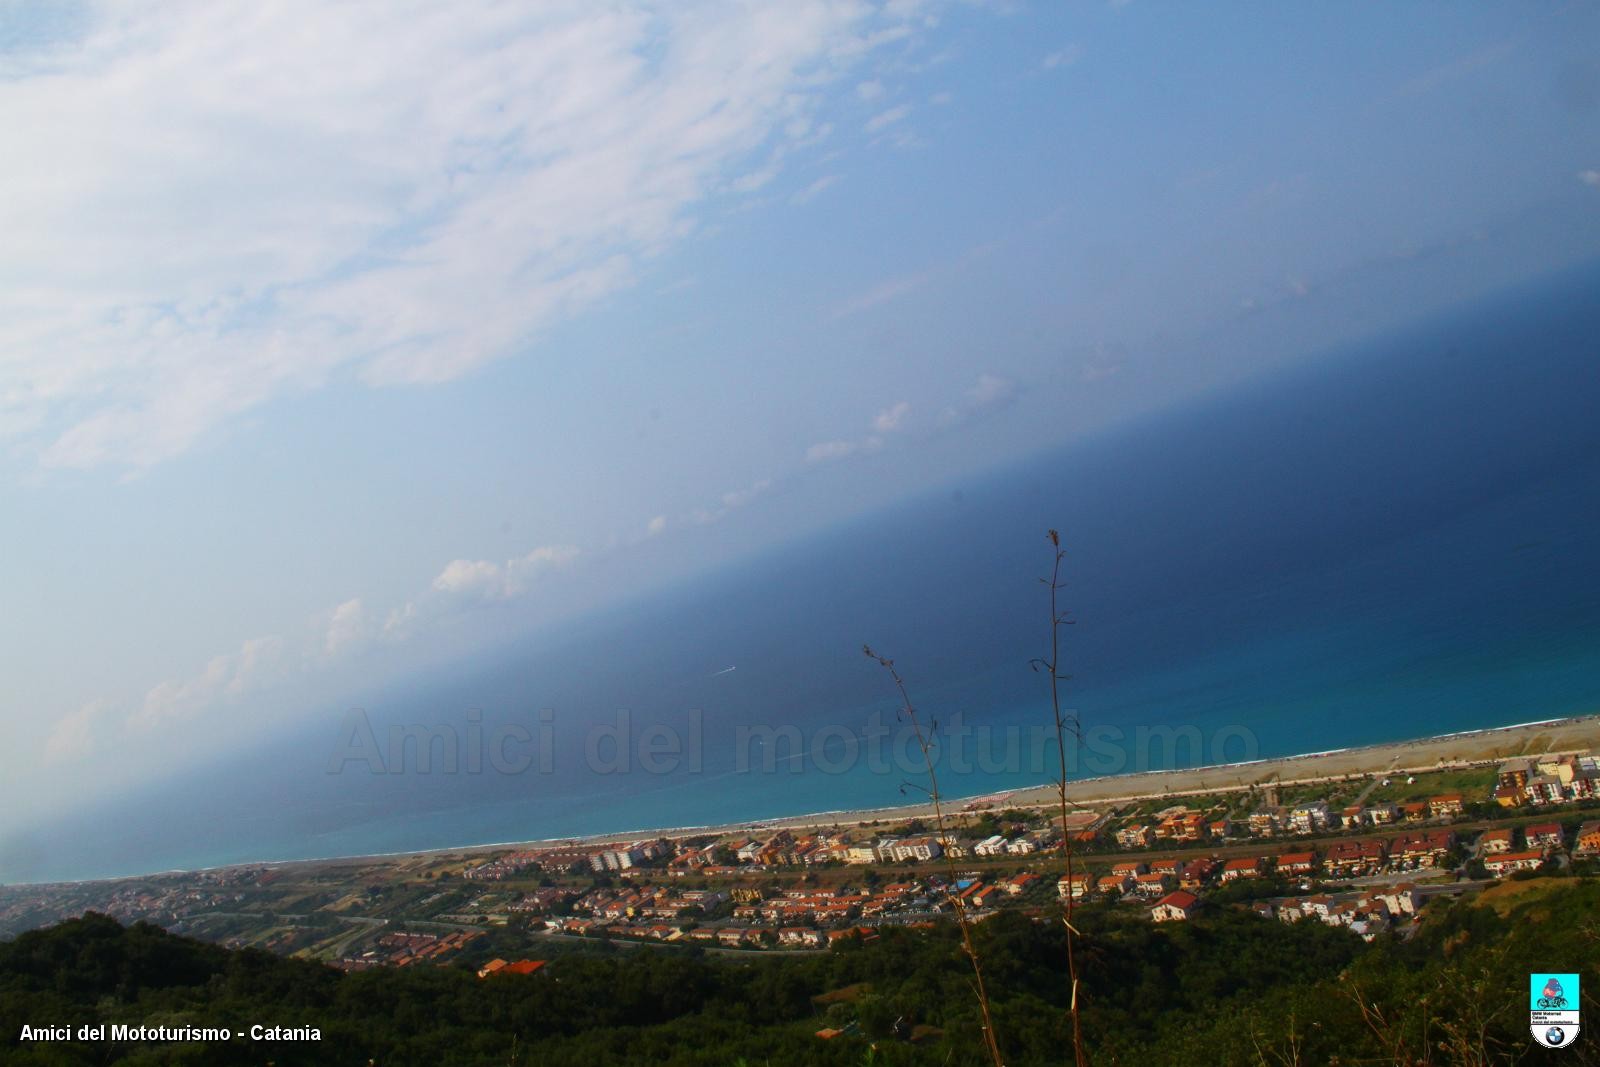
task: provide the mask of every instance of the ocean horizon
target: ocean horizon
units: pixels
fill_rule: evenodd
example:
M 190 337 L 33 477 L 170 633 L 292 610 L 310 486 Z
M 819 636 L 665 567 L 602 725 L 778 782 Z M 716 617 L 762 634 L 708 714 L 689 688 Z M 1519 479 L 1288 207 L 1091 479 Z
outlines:
M 942 488 L 680 587 L 484 654 L 467 666 L 396 682 L 353 705 L 327 708 L 293 739 L 220 762 L 182 787 L 154 785 L 114 806 L 41 827 L 33 849 L 13 849 L 1 874 L 9 881 L 55 881 L 252 862 L 379 854 L 747 821 L 917 802 L 918 783 L 903 767 L 874 768 L 863 754 L 875 722 L 894 735 L 895 691 L 861 646 L 893 655 L 949 760 L 960 726 L 1007 752 L 964 773 L 946 764 L 942 791 L 955 798 L 1043 784 L 1055 762 L 1029 731 L 1049 723 L 1047 682 L 1029 663 L 1048 649 L 1045 530 L 1059 527 L 1065 545 L 1067 707 L 1088 727 L 1193 729 L 1205 742 L 1227 734 L 1233 757 L 1272 758 L 1559 718 L 1600 711 L 1600 386 L 1592 355 L 1600 314 L 1584 296 L 1600 287 L 1593 265 L 1169 412 L 1043 452 L 1024 462 Z M 379 739 L 394 725 L 435 728 L 469 744 L 509 728 L 536 739 L 521 770 L 372 767 L 348 738 L 352 706 Z M 653 726 L 681 748 L 670 771 L 640 767 L 638 736 Z M 791 724 L 811 748 L 767 761 L 748 738 Z M 595 736 L 615 726 L 634 758 L 596 771 Z

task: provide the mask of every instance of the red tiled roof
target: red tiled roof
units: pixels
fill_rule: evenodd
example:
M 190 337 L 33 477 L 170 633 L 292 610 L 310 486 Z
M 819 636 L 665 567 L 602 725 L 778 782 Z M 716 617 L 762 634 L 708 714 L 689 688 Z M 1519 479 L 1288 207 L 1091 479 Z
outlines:
M 1504 854 L 1485 861 L 1486 866 L 1501 864 L 1507 864 L 1520 861 L 1544 859 L 1544 853 L 1539 850 L 1529 850 Z
M 520 974 L 524 975 L 534 973 L 545 966 L 547 961 L 537 960 L 522 960 L 508 964 L 497 972 L 503 974 Z

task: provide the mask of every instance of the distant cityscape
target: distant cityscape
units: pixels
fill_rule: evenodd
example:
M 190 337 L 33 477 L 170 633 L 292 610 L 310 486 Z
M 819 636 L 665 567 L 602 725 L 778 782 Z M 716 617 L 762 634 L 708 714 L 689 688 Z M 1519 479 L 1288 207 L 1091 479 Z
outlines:
M 1368 941 L 1390 932 L 1409 937 L 1430 899 L 1478 891 L 1499 879 L 1600 863 L 1600 819 L 1582 820 L 1584 809 L 1599 808 L 1600 763 L 1585 750 L 1393 777 L 1378 773 L 1316 786 L 1267 784 L 1168 801 L 1153 799 L 1070 812 L 1065 822 L 1042 809 L 1009 806 L 1006 795 L 967 804 L 940 835 L 926 819 L 764 830 L 508 849 L 504 851 L 246 867 L 118 880 L 0 888 L 0 934 L 9 935 L 91 910 L 222 943 L 317 959 L 346 970 L 452 964 L 477 967 L 481 975 L 536 972 L 542 955 L 590 944 L 692 946 L 715 951 L 823 951 L 847 938 L 872 939 L 883 925 L 929 927 L 959 907 L 977 921 L 1012 907 L 1039 916 L 1063 903 L 1142 910 L 1155 922 L 1184 921 L 1204 908 L 1235 907 L 1284 921 L 1313 920 L 1346 927 Z M 1062 871 L 1062 836 L 1070 838 L 1076 868 L 1070 878 Z

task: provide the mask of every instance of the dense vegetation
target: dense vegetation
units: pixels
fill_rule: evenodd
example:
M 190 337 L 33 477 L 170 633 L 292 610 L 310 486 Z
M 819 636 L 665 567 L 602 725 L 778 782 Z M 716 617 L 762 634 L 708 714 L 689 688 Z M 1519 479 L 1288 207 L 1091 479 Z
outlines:
M 896 931 L 818 955 L 753 957 L 647 950 L 557 957 L 542 974 L 478 980 L 469 967 L 383 969 L 345 976 L 310 962 L 217 947 L 92 915 L 0 943 L 0 1061 L 9 1064 L 589 1064 L 654 1062 L 688 1064 L 964 1064 L 984 1060 L 968 976 L 953 930 Z M 1547 1054 L 1582 1063 L 1586 1049 L 1531 1053 L 1525 1010 L 1527 974 L 1536 968 L 1596 973 L 1600 958 L 1600 883 L 1561 877 L 1506 883 L 1476 902 L 1433 905 L 1416 937 L 1367 945 L 1343 931 L 1311 923 L 1288 926 L 1222 907 L 1193 923 L 1158 926 L 1106 908 L 1081 911 L 1085 1029 L 1095 1064 L 1192 1064 L 1541 1062 Z M 1067 1058 L 1060 925 L 1005 913 L 978 927 L 1007 1063 L 1060 1063 Z M 21 1024 L 66 1026 L 103 1022 L 176 1026 L 316 1026 L 321 1044 L 21 1045 Z M 815 1036 L 825 1026 L 849 1031 L 829 1041 Z

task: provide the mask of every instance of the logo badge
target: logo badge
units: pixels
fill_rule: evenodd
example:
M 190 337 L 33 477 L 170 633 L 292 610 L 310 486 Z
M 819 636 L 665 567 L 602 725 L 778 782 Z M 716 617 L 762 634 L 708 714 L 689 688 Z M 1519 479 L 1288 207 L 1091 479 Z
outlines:
M 1546 1048 L 1562 1048 L 1574 1043 L 1579 1031 L 1580 986 L 1578 973 L 1535 973 L 1530 976 L 1530 1027 L 1535 1040 Z

